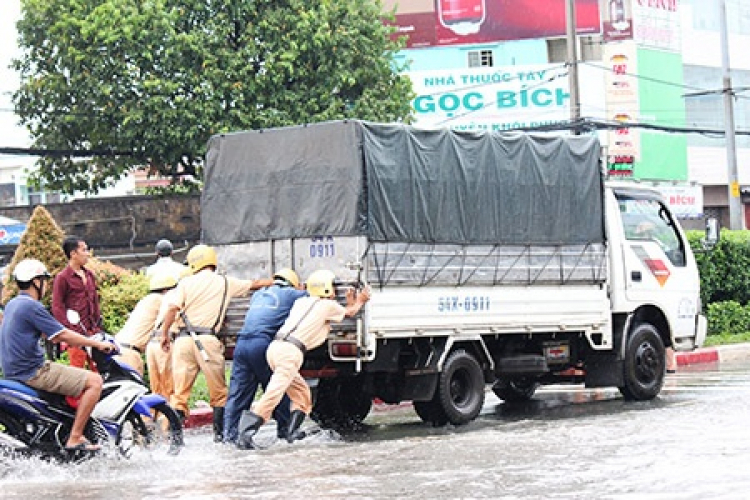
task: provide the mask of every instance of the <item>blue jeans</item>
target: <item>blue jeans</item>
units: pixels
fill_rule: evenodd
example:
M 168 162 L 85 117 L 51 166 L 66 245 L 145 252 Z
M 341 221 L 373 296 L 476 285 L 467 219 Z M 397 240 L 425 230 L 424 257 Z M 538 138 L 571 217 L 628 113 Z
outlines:
M 266 359 L 266 350 L 272 340 L 264 335 L 260 336 L 239 337 L 235 346 L 232 370 L 230 380 L 228 396 L 225 408 L 224 421 L 224 442 L 237 442 L 239 422 L 243 411 L 250 409 L 259 385 L 265 390 L 272 374 Z M 277 423 L 277 427 L 280 437 L 285 437 L 290 413 L 290 401 L 286 394 L 272 414 Z

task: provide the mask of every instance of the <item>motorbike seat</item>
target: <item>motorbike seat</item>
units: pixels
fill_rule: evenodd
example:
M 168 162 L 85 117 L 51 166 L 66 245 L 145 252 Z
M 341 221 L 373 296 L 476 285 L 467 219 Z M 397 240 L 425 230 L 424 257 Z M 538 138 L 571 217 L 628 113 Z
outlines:
M 5 388 L 26 394 L 33 397 L 40 397 L 39 393 L 33 388 L 27 385 L 17 381 L 13 380 L 4 379 L 0 379 L 0 387 Z

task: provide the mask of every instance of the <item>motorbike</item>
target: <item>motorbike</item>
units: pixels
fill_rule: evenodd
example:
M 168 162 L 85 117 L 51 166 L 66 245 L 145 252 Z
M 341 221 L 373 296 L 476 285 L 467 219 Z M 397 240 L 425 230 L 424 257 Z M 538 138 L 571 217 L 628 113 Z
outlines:
M 114 358 L 115 354 L 87 348 L 103 379 L 103 387 L 100 399 L 93 411 L 83 434 L 90 442 L 100 444 L 104 450 L 112 444 L 119 454 L 127 458 L 138 448 L 148 449 L 167 441 L 169 454 L 176 456 L 184 445 L 181 418 L 162 396 L 150 393 L 147 385 L 137 371 Z M 36 456 L 64 461 L 79 461 L 87 452 L 69 452 L 65 447 L 75 416 L 75 410 L 64 396 L 37 390 L 17 381 L 0 379 L 0 450 L 13 456 Z M 113 335 L 97 332 L 97 340 L 116 344 Z M 76 325 L 76 315 L 69 314 L 69 320 Z

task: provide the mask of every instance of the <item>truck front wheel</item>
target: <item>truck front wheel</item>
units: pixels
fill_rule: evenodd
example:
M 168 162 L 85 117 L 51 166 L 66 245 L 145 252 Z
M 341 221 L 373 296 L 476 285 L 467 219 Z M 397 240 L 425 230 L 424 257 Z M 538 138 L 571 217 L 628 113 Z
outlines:
M 641 323 L 634 328 L 627 341 L 625 352 L 623 381 L 624 385 L 618 388 L 626 399 L 633 400 L 647 400 L 652 399 L 658 395 L 663 385 L 666 364 L 665 355 L 665 348 L 658 331 L 654 326 L 648 323 Z
M 445 363 L 438 382 L 435 398 L 440 404 L 447 420 L 452 424 L 459 425 L 467 423 L 475 419 L 481 410 L 484 402 L 485 388 L 484 378 L 481 367 L 475 357 L 461 349 L 450 354 Z

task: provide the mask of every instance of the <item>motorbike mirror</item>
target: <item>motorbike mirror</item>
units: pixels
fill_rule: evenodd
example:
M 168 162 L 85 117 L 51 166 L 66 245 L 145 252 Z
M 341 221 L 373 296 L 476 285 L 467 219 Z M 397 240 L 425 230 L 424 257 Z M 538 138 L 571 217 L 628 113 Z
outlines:
M 80 323 L 81 319 L 79 314 L 76 310 L 68 309 L 66 313 L 66 316 L 69 323 L 73 325 L 77 325 Z

